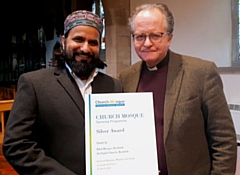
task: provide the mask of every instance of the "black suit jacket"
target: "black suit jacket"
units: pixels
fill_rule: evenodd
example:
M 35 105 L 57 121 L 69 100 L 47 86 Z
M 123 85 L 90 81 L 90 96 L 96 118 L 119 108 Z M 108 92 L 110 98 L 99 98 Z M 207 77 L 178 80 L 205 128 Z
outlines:
M 50 68 L 24 74 L 19 77 L 17 94 L 6 125 L 3 147 L 3 152 L 6 158 L 9 162 L 19 174 L 34 175 L 38 175 L 42 174 L 47 175 L 85 175 L 85 135 L 84 112 L 84 101 L 79 89 L 75 81 L 66 69 Z M 92 93 L 117 93 L 122 91 L 119 81 L 103 73 L 99 72 L 92 83 Z

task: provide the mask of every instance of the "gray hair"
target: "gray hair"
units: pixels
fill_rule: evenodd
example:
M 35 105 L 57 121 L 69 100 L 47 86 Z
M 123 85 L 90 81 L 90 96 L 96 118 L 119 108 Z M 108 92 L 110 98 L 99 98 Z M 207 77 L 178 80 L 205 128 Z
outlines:
M 139 6 L 136 7 L 135 11 L 133 11 L 132 15 L 131 15 L 129 20 L 130 24 L 131 32 L 133 32 L 134 28 L 134 22 L 135 18 L 139 12 L 144 11 L 142 10 L 153 9 L 157 9 L 162 13 L 165 20 L 167 31 L 168 32 L 172 33 L 174 28 L 174 18 L 171 11 L 169 9 L 167 5 L 160 3 L 155 3 L 153 4 L 143 4 Z

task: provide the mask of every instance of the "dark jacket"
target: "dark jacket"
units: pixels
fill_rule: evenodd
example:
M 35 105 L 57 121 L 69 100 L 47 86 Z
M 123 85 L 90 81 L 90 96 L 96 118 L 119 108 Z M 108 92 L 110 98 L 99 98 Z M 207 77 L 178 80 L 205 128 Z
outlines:
M 66 69 L 50 68 L 46 69 L 22 74 L 19 79 L 17 93 L 15 100 L 6 125 L 3 147 L 3 152 L 6 158 L 18 173 L 24 175 L 38 175 L 42 174 L 47 175 L 85 175 L 85 133 L 84 110 L 84 101 L 79 89 L 75 81 Z M 103 73 L 99 72 L 92 83 L 92 93 L 117 93 L 122 91 L 119 81 Z

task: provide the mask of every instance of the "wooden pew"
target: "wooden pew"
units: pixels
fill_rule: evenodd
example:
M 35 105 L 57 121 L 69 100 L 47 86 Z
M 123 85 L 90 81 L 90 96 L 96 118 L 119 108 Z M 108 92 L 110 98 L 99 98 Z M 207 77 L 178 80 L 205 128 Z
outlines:
M 1 129 L 1 134 L 3 138 L 5 128 L 5 124 L 4 117 L 6 115 L 4 115 L 6 111 L 10 111 L 12 107 L 14 101 L 13 99 L 11 100 L 0 100 L 0 113 Z M 0 143 L 2 140 L 1 138 L 1 140 Z
M 10 87 L 0 87 L 0 118 L 1 126 L 0 138 L 0 142 L 1 144 L 3 139 L 5 127 L 5 121 L 4 121 L 6 116 L 6 112 L 11 110 L 13 102 L 15 98 L 16 94 L 16 87 L 17 86 L 13 85 L 9 88 Z
M 13 87 L 14 88 L 0 87 L 0 100 L 7 100 L 14 99 L 16 95 L 16 89 Z

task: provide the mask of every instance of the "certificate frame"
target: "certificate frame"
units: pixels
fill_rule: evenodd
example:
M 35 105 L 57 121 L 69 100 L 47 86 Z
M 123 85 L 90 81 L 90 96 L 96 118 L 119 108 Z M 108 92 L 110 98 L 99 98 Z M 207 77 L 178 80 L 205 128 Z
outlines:
M 86 133 L 85 137 L 86 153 L 86 175 L 129 175 L 135 174 L 142 175 L 150 174 L 153 175 L 158 175 L 157 153 L 155 127 L 154 113 L 153 106 L 153 97 L 151 92 L 143 92 L 139 93 L 120 93 L 98 94 L 87 94 L 85 97 L 85 125 Z

